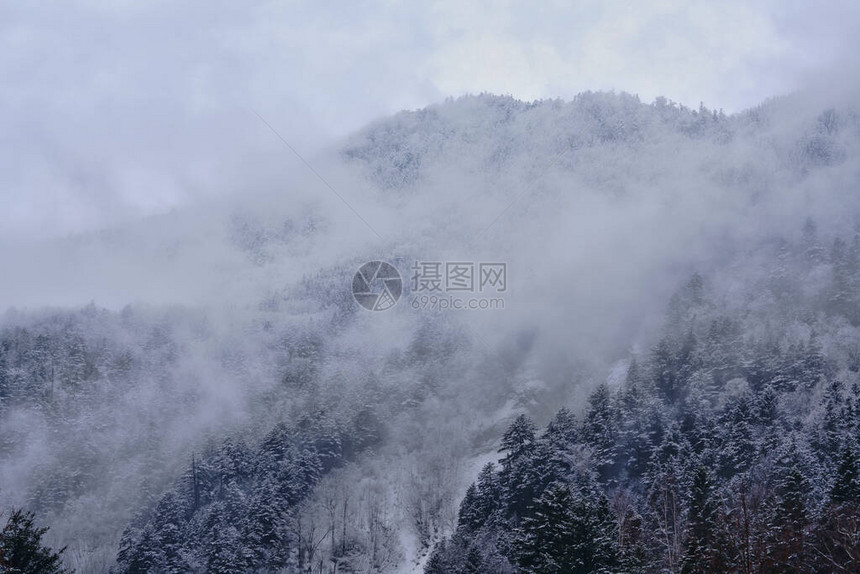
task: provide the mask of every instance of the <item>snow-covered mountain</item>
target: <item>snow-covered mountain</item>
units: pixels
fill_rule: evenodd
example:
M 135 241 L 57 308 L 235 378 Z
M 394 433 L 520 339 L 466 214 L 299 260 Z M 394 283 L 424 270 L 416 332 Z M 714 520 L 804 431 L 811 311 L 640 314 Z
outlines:
M 510 475 L 515 426 L 524 444 L 538 441 L 525 415 L 543 425 L 564 405 L 577 418 L 551 453 L 568 461 L 556 479 L 613 496 L 623 489 L 644 499 L 655 471 L 644 462 L 677 432 L 706 468 L 735 488 L 742 473 L 764 472 L 776 461 L 751 455 L 730 469 L 721 447 L 748 448 L 718 434 L 704 446 L 692 439 L 685 415 L 694 410 L 717 418 L 757 404 L 775 392 L 780 423 L 810 443 L 797 446 L 803 457 L 837 456 L 815 444 L 821 410 L 856 400 L 858 332 L 855 233 L 860 223 L 860 120 L 853 106 L 800 93 L 736 114 L 688 109 L 662 99 L 647 105 L 629 94 L 584 93 L 569 101 L 524 102 L 491 95 L 465 97 L 377 121 L 311 162 L 314 174 L 285 150 L 283 177 L 225 200 L 58 242 L 0 250 L 4 263 L 3 315 L 0 333 L 0 505 L 34 509 L 71 566 L 82 572 L 284 571 L 419 572 L 438 541 L 456 536 L 432 553 L 439 570 L 539 571 L 514 533 L 531 513 L 547 484 L 465 527 L 461 500 L 483 464 L 505 458 L 500 479 L 507 490 L 532 483 Z M 426 309 L 412 279 L 414 262 L 506 263 L 504 310 Z M 403 277 L 404 293 L 394 309 L 366 312 L 350 292 L 357 268 L 374 259 L 390 262 Z M 633 407 L 602 437 L 590 436 L 597 410 L 624 401 L 631 379 L 642 384 L 645 404 Z M 639 464 L 633 471 L 614 458 L 629 445 L 617 437 L 650 416 L 659 428 L 636 445 Z M 667 554 L 643 540 L 639 568 L 649 571 L 668 555 L 674 569 L 691 538 L 679 529 Z M 835 453 L 856 445 L 858 426 L 844 425 L 826 440 Z M 540 504 L 585 504 L 561 487 Z M 829 482 L 806 505 L 826 514 L 831 490 Z M 759 420 L 749 436 L 754 451 L 773 438 Z M 842 467 L 820 459 L 809 481 Z M 680 502 L 677 529 L 693 524 L 689 507 Z M 620 533 L 620 513 L 594 531 Z M 813 368 L 788 367 L 811 355 L 820 362 Z M 685 354 L 688 334 L 697 342 L 695 361 Z M 638 378 L 625 375 L 633 362 L 649 373 Z M 520 470 L 543 468 L 525 457 Z M 698 466 L 677 480 L 696 480 Z M 618 547 L 616 557 L 641 550 Z M 664 370 L 673 384 L 660 387 Z M 640 520 L 651 519 L 631 503 Z

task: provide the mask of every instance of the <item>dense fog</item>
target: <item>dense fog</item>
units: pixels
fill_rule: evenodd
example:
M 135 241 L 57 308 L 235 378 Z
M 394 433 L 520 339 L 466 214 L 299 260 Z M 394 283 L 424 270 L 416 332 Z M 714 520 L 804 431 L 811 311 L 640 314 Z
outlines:
M 318 174 L 287 169 L 277 190 L 250 190 L 237 199 L 212 201 L 127 225 L 9 250 L 4 257 L 2 353 L 2 457 L 0 493 L 4 505 L 34 509 L 70 565 L 82 572 L 104 572 L 139 541 L 168 496 L 192 496 L 189 520 L 203 525 L 228 486 L 207 475 L 207 490 L 201 496 L 198 471 L 216 475 L 224 457 L 247 461 L 242 480 L 230 483 L 243 516 L 252 516 L 267 446 L 284 440 L 286 453 L 312 444 L 320 455 L 311 479 L 284 501 L 291 521 L 255 565 L 294 563 L 305 537 L 324 534 L 326 504 L 341 504 L 339 527 L 307 560 L 333 555 L 357 571 L 402 571 L 418 568 L 436 542 L 454 531 L 462 492 L 485 462 L 495 460 L 504 428 L 522 413 L 543 424 L 562 406 L 582 417 L 590 394 L 600 383 L 621 384 L 633 356 L 645 360 L 659 338 L 669 300 L 695 273 L 727 313 L 743 312 L 779 242 L 819 241 L 824 252 L 836 236 L 850 241 L 857 228 L 859 119 L 851 107 L 822 107 L 820 98 L 803 93 L 773 99 L 738 114 L 684 107 L 661 98 L 648 104 L 629 94 L 583 93 L 570 100 L 529 102 L 489 95 L 463 97 L 374 122 L 314 159 Z M 505 262 L 508 281 L 503 310 L 413 309 L 412 264 L 416 261 Z M 386 260 L 400 270 L 406 292 L 394 308 L 379 313 L 360 308 L 350 292 L 354 271 L 368 260 Z M 795 288 L 805 293 L 831 281 L 825 271 L 807 273 Z M 839 339 L 857 337 L 851 323 L 821 338 L 834 355 Z M 186 567 L 207 569 L 194 541 L 186 540 Z M 810 322 L 800 316 L 785 328 L 803 331 Z
M 156 2 L 76 0 L 53 6 L 0 3 L 0 552 L 0 574 L 322 573 L 494 574 L 859 572 L 860 562 L 860 126 L 856 5 L 840 1 L 824 6 L 801 2 L 695 4 L 588 1 L 534 6 L 445 0 L 423 3 Z

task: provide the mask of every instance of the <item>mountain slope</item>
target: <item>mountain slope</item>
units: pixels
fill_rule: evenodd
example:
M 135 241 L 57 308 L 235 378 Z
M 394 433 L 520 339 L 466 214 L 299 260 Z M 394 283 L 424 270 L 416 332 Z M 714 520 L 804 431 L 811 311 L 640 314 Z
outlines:
M 645 366 L 673 292 L 697 270 L 718 298 L 694 326 L 699 341 L 707 339 L 715 308 L 737 321 L 759 337 L 770 320 L 778 346 L 810 345 L 811 327 L 837 365 L 849 365 L 836 332 L 853 342 L 852 299 L 834 295 L 833 237 L 852 245 L 858 210 L 860 126 L 854 109 L 828 106 L 802 95 L 773 100 L 738 115 L 686 109 L 663 100 L 648 105 L 627 94 L 584 93 L 571 101 L 522 102 L 488 95 L 463 98 L 376 122 L 313 164 L 365 221 L 359 220 L 322 182 L 285 164 L 285 181 L 234 200 L 4 256 L 11 300 L 62 305 L 103 304 L 74 311 L 9 311 L 4 317 L 0 348 L 2 453 L 0 503 L 37 507 L 80 571 L 101 573 L 122 543 L 121 567 L 175 559 L 202 570 L 210 560 L 269 567 L 337 561 L 340 571 L 404 571 L 456 526 L 458 502 L 472 477 L 472 460 L 493 458 L 508 424 L 522 413 L 544 424 L 562 404 L 581 416 L 593 389 L 604 379 L 617 380 L 631 347 Z M 504 311 L 429 312 L 412 308 L 411 267 L 415 261 L 507 262 L 509 284 Z M 388 312 L 364 312 L 350 297 L 351 278 L 362 262 L 382 259 L 397 266 L 407 288 L 400 303 Z M 250 535 L 265 484 L 285 513 L 264 543 L 240 544 L 232 554 L 212 554 L 217 523 L 229 522 L 232 545 Z M 820 262 L 801 270 L 797 261 L 786 262 L 776 290 L 760 275 L 787 257 L 773 245 L 801 246 L 809 216 L 818 224 Z M 312 468 L 292 499 L 278 493 L 298 460 Z M 249 467 L 241 475 L 223 469 L 237 450 Z M 337 445 L 336 461 L 321 462 L 323 437 Z M 317 543 L 312 560 L 302 545 L 311 526 Z M 753 384 L 726 353 L 723 368 Z M 276 457 L 264 447 L 274 435 L 281 436 Z M 170 545 L 152 542 L 165 531 L 176 537 Z M 675 361 L 674 338 L 666 353 Z M 342 518 L 330 518 L 335 503 Z

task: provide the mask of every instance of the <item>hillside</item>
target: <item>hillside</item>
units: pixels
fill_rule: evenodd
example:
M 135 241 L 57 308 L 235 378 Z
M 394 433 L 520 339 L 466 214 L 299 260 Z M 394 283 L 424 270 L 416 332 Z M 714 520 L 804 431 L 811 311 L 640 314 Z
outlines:
M 584 93 L 569 101 L 524 102 L 491 95 L 465 97 L 376 121 L 312 162 L 325 184 L 284 155 L 283 180 L 220 202 L 54 243 L 3 252 L 9 309 L 0 320 L 0 508 L 24 506 L 35 511 L 70 566 L 81 572 L 323 572 L 402 572 L 427 567 L 428 572 L 567 572 L 623 567 L 627 571 L 709 571 L 717 566 L 688 560 L 691 544 L 706 545 L 708 559 L 780 569 L 780 556 L 802 554 L 811 569 L 820 550 L 849 572 L 857 559 L 832 525 L 855 525 L 858 366 L 860 120 L 855 109 L 803 93 L 771 100 L 739 114 L 679 106 L 663 99 L 647 105 L 630 94 Z M 417 261 L 504 262 L 508 268 L 503 310 L 469 311 L 416 309 L 411 267 Z M 398 268 L 406 290 L 394 309 L 371 313 L 355 304 L 350 289 L 356 269 L 376 259 Z M 569 566 L 583 555 L 540 558 L 534 552 L 541 518 L 555 511 L 578 536 L 601 541 L 588 566 Z M 759 503 L 745 540 L 735 538 L 741 488 Z M 785 513 L 791 492 L 802 492 L 804 515 L 788 527 Z M 655 510 L 657 493 L 676 505 L 670 528 Z

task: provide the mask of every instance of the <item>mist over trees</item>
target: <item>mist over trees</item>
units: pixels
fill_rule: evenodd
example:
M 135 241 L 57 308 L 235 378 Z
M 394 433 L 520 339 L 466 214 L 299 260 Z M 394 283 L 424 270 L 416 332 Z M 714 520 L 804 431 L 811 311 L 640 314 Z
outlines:
M 662 98 L 648 105 L 630 94 L 584 93 L 569 101 L 525 102 L 484 93 L 379 120 L 351 137 L 321 161 L 320 171 L 362 212 L 379 237 L 319 191 L 319 181 L 295 178 L 287 194 L 266 192 L 10 255 L 5 265 L 11 286 L 25 285 L 34 296 L 72 274 L 63 297 L 92 299 L 88 285 L 126 299 L 121 304 L 9 309 L 0 321 L 0 507 L 32 510 L 47 547 L 62 549 L 63 566 L 82 572 L 786 572 L 857 570 L 860 437 L 860 202 L 857 197 L 860 124 L 856 111 L 801 94 L 775 99 L 739 114 L 680 106 Z M 389 312 L 364 312 L 348 291 L 356 269 L 368 260 L 387 260 L 407 279 L 413 260 L 506 261 L 511 282 L 504 311 L 434 313 L 412 310 L 409 290 Z M 176 305 L 145 304 L 149 292 L 176 292 Z
M 860 383 L 857 379 L 858 319 L 854 314 L 860 295 L 860 234 L 852 238 L 828 237 L 829 251 L 807 221 L 800 243 L 779 242 L 760 250 L 751 260 L 739 261 L 745 281 L 729 300 L 697 273 L 671 298 L 663 327 L 649 352 L 629 357 L 626 377 L 611 388 L 604 382 L 594 389 L 580 418 L 562 408 L 540 432 L 528 416 L 520 415 L 502 436 L 498 469 L 490 462 L 467 490 L 459 510 L 457 531 L 437 546 L 424 572 L 848 572 L 860 569 L 860 479 L 860 409 Z M 801 292 L 800 285 L 810 285 L 812 274 L 829 278 L 816 288 Z

